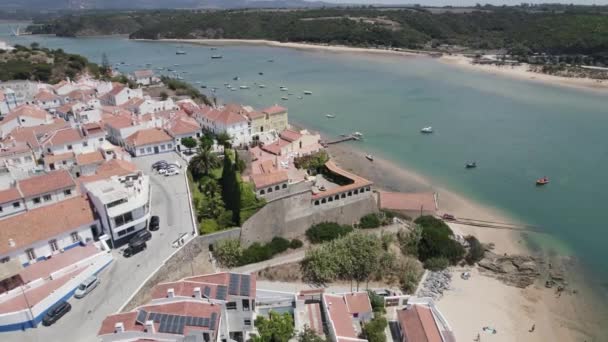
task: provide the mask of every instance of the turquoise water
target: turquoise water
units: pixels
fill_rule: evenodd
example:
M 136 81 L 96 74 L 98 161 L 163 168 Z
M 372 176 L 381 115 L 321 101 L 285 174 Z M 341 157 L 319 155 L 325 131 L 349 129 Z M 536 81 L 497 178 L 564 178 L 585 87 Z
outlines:
M 550 235 L 535 241 L 563 253 L 577 256 L 595 275 L 587 280 L 595 285 L 608 283 L 607 248 L 608 232 L 602 212 L 608 200 L 608 145 L 605 139 L 608 126 L 608 101 L 605 95 L 502 78 L 486 74 L 469 72 L 426 58 L 379 57 L 307 52 L 280 48 L 258 47 L 222 47 L 213 52 L 209 47 L 187 45 L 179 48 L 187 51 L 187 55 L 175 56 L 179 44 L 130 41 L 122 38 L 2 37 L 25 44 L 37 41 L 43 45 L 85 55 L 95 62 L 100 62 L 102 53 L 106 53 L 112 63 L 125 62 L 121 70 L 133 70 L 151 62 L 153 68 L 161 66 L 188 72 L 181 75 L 189 82 L 200 81 L 209 87 L 219 87 L 216 95 L 219 99 L 249 104 L 258 108 L 278 103 L 289 107 L 290 119 L 330 136 L 356 131 L 364 132 L 366 138 L 358 146 L 429 177 L 436 183 L 483 203 L 487 203 L 531 224 L 543 227 Z M 551 185 L 541 188 L 534 187 L 535 179 L 545 175 L 550 177 Z M 227 82 L 235 86 L 250 85 L 250 90 L 229 91 L 222 85 Z M 433 126 L 435 134 L 423 137 L 418 131 L 424 126 Z M 278 90 L 279 86 L 285 86 L 294 94 L 287 102 L 280 99 L 287 94 Z M 477 159 L 478 169 L 465 171 L 464 162 Z M 312 91 L 314 95 L 296 99 L 305 89 Z M 209 59 L 216 52 L 224 56 L 221 60 Z M 253 82 L 266 84 L 267 88 L 259 90 Z M 331 120 L 324 118 L 329 112 L 337 117 Z M 233 76 L 239 76 L 242 80 L 232 81 Z

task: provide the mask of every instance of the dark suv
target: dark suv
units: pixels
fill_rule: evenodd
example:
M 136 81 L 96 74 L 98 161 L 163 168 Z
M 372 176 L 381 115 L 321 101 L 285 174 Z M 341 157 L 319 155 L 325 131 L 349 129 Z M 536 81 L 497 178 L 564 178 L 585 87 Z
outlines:
M 128 247 L 124 250 L 123 255 L 123 256 L 128 257 L 127 258 L 140 252 L 147 248 L 146 242 L 143 240 L 137 240 L 135 241 L 129 242 L 129 243 Z
M 151 231 L 155 231 L 159 229 L 159 217 L 157 216 L 151 216 L 149 223 L 149 230 Z
M 64 301 L 60 301 L 49 309 L 43 319 L 41 323 L 45 326 L 49 326 L 53 324 L 68 312 L 71 310 L 71 306 L 68 302 Z
M 130 239 L 129 244 L 139 240 L 143 241 L 147 241 L 151 239 L 153 237 L 152 236 L 151 232 L 146 229 L 142 229 L 133 235 L 134 236 Z

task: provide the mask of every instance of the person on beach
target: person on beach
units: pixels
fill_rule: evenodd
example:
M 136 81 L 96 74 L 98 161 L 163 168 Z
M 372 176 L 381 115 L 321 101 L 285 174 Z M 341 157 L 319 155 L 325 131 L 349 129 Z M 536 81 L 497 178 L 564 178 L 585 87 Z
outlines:
M 534 332 L 535 328 L 535 324 L 534 323 L 529 331 L 530 332 Z

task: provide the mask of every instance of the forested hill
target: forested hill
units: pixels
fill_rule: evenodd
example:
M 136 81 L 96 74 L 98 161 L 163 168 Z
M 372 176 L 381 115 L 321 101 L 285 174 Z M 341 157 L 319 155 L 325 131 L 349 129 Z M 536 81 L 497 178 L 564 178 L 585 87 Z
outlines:
M 466 11 L 431 11 L 419 8 L 380 10 L 368 8 L 334 9 L 317 9 L 293 11 L 218 11 L 206 12 L 184 11 L 157 11 L 69 16 L 47 22 L 33 28 L 34 33 L 53 33 L 64 36 L 71 36 L 95 34 L 129 34 L 133 38 L 159 39 L 166 38 L 224 38 L 265 39 L 281 41 L 339 44 L 358 46 L 374 46 L 425 49 L 437 47 L 446 44 L 474 49 L 496 49 L 505 48 L 521 54 L 533 53 L 593 55 L 604 61 L 608 55 L 608 17 L 603 9 L 594 7 L 576 7 L 571 9 L 538 11 L 519 7 L 485 7 Z

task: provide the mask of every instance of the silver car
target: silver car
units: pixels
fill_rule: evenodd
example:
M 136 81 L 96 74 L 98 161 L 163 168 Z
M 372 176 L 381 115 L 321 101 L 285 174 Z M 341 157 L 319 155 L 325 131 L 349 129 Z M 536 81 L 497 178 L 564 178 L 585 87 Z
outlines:
M 84 297 L 85 296 L 95 288 L 97 287 L 99 283 L 99 279 L 95 276 L 90 276 L 81 283 L 78 287 L 75 292 L 74 297 L 79 299 Z

